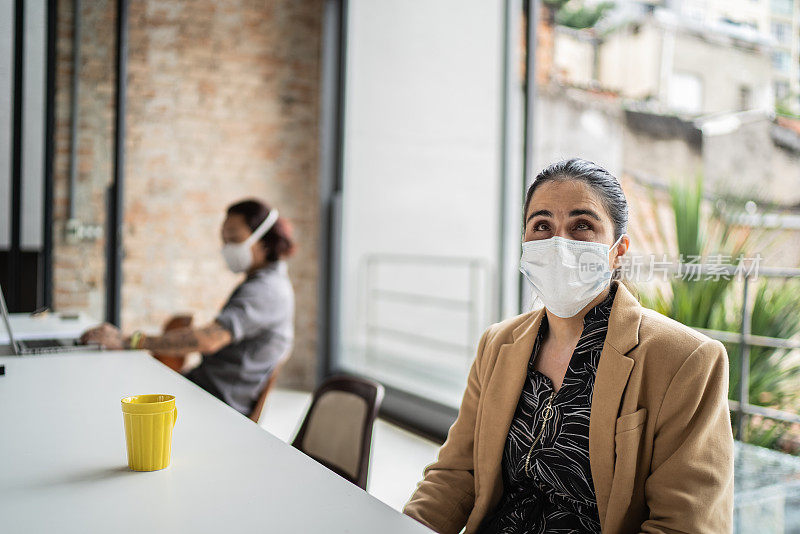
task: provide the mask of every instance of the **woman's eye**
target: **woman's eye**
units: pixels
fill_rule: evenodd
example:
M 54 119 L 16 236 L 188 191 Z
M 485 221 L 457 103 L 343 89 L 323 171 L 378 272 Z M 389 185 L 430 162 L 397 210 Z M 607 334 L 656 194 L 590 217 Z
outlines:
M 576 226 L 576 230 L 591 230 L 591 226 L 588 224 L 584 222 L 579 222 Z
M 534 230 L 537 231 L 545 231 L 548 229 L 547 224 L 543 222 L 539 222 L 534 224 Z

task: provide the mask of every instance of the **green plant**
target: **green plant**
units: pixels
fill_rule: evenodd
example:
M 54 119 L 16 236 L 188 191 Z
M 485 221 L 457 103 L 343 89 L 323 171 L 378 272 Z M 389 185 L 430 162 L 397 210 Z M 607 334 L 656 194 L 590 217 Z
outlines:
M 746 427 L 743 439 L 748 443 L 772 449 L 777 449 L 781 448 L 782 437 L 787 430 L 787 425 L 781 422 L 753 415 Z
M 689 326 L 732 332 L 741 332 L 742 304 L 732 277 L 706 280 L 702 276 L 689 278 L 671 277 L 668 290 L 657 287 L 649 292 L 640 292 L 643 305 L 652 308 Z M 737 265 L 748 246 L 752 233 L 737 232 L 722 209 L 715 208 L 708 217 L 703 215 L 703 177 L 699 174 L 693 183 L 674 182 L 670 189 L 670 198 L 675 220 L 675 229 L 679 255 L 684 258 L 695 256 L 705 257 L 709 254 L 721 254 L 731 258 L 731 263 Z M 797 411 L 800 394 L 800 362 L 790 359 L 790 350 L 767 347 L 751 347 L 748 391 L 750 403 L 793 411 Z M 800 280 L 762 280 L 758 283 L 752 306 L 751 334 L 786 339 L 800 333 Z M 744 436 L 748 442 L 774 448 L 781 442 L 786 425 L 759 418 L 750 418 Z M 730 362 L 730 396 L 737 399 L 740 380 L 740 345 L 736 343 L 725 343 Z
M 798 98 L 798 93 L 792 93 L 780 100 L 776 101 L 775 106 L 775 113 L 779 115 L 797 119 L 800 118 L 800 115 L 794 112 L 792 108 L 792 102 Z
M 715 329 L 726 324 L 725 298 L 734 280 L 732 276 L 709 277 L 705 275 L 695 275 L 691 270 L 690 261 L 705 260 L 711 255 L 729 258 L 731 265 L 738 265 L 747 243 L 746 238 L 742 239 L 732 232 L 732 225 L 717 213 L 707 221 L 703 214 L 703 176 L 698 174 L 693 183 L 674 181 L 670 187 L 670 198 L 675 220 L 675 227 L 679 258 L 689 264 L 684 267 L 685 276 L 670 277 L 669 292 L 658 286 L 650 293 L 642 292 L 643 304 L 686 325 L 700 328 Z
M 543 3 L 549 8 L 557 11 L 571 0 L 543 0 Z
M 750 348 L 750 376 L 748 389 L 749 403 L 754 404 L 796 411 L 800 400 L 800 361 L 791 359 L 791 351 L 787 349 L 754 346 Z M 786 339 L 790 338 L 800 331 L 800 280 L 762 280 L 758 285 L 752 306 L 751 333 L 755 335 Z M 731 363 L 730 382 L 731 397 L 738 398 L 740 378 L 741 346 L 737 343 L 725 343 Z M 731 324 L 729 330 L 740 330 L 741 324 Z
M 610 1 L 605 1 L 594 5 L 588 6 L 582 2 L 575 2 L 574 0 L 560 6 L 555 16 L 555 22 L 561 25 L 577 29 L 582 29 L 594 27 L 597 22 L 610 10 L 614 7 L 615 3 Z

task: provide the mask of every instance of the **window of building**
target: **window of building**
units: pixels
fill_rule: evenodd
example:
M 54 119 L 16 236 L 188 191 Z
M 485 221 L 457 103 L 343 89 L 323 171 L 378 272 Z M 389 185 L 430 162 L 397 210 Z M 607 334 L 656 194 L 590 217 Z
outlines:
M 752 108 L 752 89 L 748 86 L 742 85 L 739 89 L 739 110 L 747 110 Z
M 789 52 L 780 50 L 772 52 L 772 65 L 775 70 L 786 73 L 790 70 L 790 64 L 791 58 Z
M 793 12 L 794 8 L 794 0 L 771 0 L 771 10 L 773 14 L 787 15 L 791 16 Z
M 699 113 L 703 109 L 702 102 L 703 83 L 701 79 L 697 74 L 684 72 L 674 72 L 671 77 L 669 86 L 668 103 L 669 107 L 674 110 L 687 113 Z
M 787 23 L 776 21 L 772 21 L 771 26 L 771 32 L 773 37 L 780 43 L 785 44 L 789 44 L 791 41 L 791 25 Z
M 785 99 L 789 96 L 789 92 L 790 90 L 788 81 L 776 81 L 774 84 L 774 89 L 775 99 L 777 103 Z

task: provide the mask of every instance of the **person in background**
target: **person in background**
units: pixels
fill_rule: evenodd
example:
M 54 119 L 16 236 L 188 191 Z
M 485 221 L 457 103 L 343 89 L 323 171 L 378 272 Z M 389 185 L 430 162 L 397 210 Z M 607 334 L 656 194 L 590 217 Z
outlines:
M 215 319 L 208 325 L 197 328 L 186 327 L 169 331 L 159 336 L 149 336 L 137 331 L 127 338 L 115 327 L 107 323 L 87 331 L 81 337 L 82 343 L 97 343 L 108 349 L 144 349 L 163 355 L 184 355 L 195 351 L 203 354 L 201 363 L 184 375 L 191 381 L 243 414 L 249 414 L 266 382 L 278 364 L 287 356 L 293 345 L 294 333 L 294 294 L 285 259 L 295 251 L 290 222 L 279 216 L 277 210 L 258 200 L 248 199 L 229 206 L 222 226 L 223 256 L 230 270 L 245 275 Z

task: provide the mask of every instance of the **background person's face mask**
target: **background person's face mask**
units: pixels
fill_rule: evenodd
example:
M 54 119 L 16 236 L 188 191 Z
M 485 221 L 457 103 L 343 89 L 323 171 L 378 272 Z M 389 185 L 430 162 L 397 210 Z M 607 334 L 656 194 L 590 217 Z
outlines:
M 274 225 L 278 218 L 278 210 L 272 209 L 266 218 L 246 240 L 240 243 L 227 243 L 222 248 L 222 254 L 227 265 L 230 270 L 235 273 L 246 272 L 252 266 L 253 262 L 252 245 L 259 239 Z
M 548 311 L 559 317 L 567 318 L 575 315 L 602 292 L 605 287 L 610 283 L 611 275 L 609 251 L 617 246 L 622 236 L 611 246 L 597 242 L 570 240 L 557 236 L 546 239 L 530 241 L 522 243 L 522 252 L 519 269 L 533 286 L 533 291 L 543 302 Z

